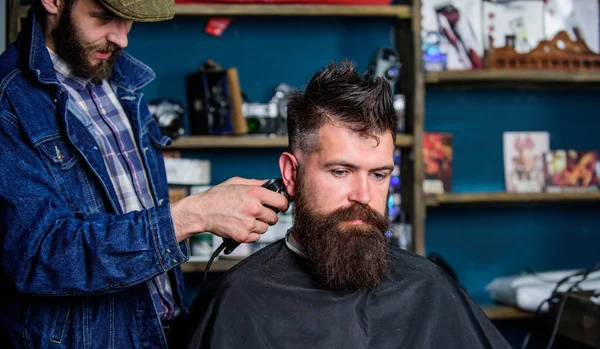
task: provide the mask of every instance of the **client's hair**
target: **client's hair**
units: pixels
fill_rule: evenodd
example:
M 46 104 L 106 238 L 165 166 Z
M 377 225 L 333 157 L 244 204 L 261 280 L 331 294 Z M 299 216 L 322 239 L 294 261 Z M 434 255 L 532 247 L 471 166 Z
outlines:
M 339 63 L 331 62 L 328 67 L 324 68 L 313 76 L 304 93 L 299 91 L 293 92 L 290 96 L 287 108 L 287 120 L 289 139 L 289 147 L 291 152 L 299 150 L 305 153 L 310 153 L 319 150 L 318 137 L 318 129 L 326 123 L 330 122 L 353 131 L 365 137 L 373 137 L 379 142 L 377 135 L 387 131 L 391 132 L 395 142 L 397 120 L 393 107 L 391 87 L 381 76 L 373 78 L 361 75 L 356 71 L 354 63 L 344 60 Z

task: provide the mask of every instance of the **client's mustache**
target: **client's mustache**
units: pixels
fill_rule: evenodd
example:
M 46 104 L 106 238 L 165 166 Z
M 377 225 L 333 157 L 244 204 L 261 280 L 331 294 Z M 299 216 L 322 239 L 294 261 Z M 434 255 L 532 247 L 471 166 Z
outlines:
M 365 224 L 370 225 L 378 231 L 383 231 L 387 229 L 389 224 L 387 218 L 367 205 L 363 205 L 358 203 L 355 203 L 350 206 L 345 208 L 341 208 L 328 215 L 327 220 L 332 223 L 337 222 L 344 222 L 356 220 L 362 220 Z

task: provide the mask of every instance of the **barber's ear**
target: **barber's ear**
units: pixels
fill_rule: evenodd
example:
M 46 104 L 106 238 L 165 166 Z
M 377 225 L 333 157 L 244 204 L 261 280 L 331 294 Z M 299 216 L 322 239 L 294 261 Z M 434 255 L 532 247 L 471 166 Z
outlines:
M 61 9 L 64 5 L 64 0 L 41 0 L 41 2 L 43 6 L 49 14 L 58 15 Z
M 280 155 L 279 164 L 281 173 L 287 193 L 291 197 L 296 197 L 296 182 L 298 166 L 298 162 L 295 156 L 289 152 L 285 152 Z

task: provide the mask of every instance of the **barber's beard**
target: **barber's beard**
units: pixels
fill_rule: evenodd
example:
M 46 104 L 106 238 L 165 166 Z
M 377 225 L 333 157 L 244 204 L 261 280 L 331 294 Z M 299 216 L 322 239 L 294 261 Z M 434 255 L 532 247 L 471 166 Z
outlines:
M 63 59 L 68 62 L 73 70 L 74 74 L 82 78 L 88 78 L 98 82 L 109 78 L 112 73 L 115 62 L 121 50 L 119 46 L 110 42 L 104 45 L 87 45 L 73 24 L 70 11 L 66 11 L 61 17 L 56 27 L 51 32 L 55 45 L 56 53 Z M 112 52 L 112 54 L 107 60 L 101 60 L 95 65 L 91 63 L 94 53 L 99 51 L 105 53 Z
M 325 215 L 314 212 L 310 207 L 311 198 L 300 188 L 295 204 L 294 230 L 299 233 L 301 240 L 318 282 L 327 289 L 334 290 L 343 290 L 372 289 L 379 285 L 387 269 L 389 256 L 388 252 L 389 246 L 385 234 L 389 226 L 388 217 L 377 212 L 366 205 L 354 204 L 348 208 L 340 209 Z M 364 225 L 352 225 L 348 223 L 357 219 L 363 220 Z

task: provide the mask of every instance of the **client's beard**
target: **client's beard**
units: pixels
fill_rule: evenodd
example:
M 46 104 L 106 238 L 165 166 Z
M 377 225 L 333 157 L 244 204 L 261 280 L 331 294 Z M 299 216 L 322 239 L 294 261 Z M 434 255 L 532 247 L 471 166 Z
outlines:
M 314 212 L 309 208 L 310 197 L 299 188 L 299 194 L 296 200 L 295 207 L 294 228 L 299 234 L 300 238 L 318 281 L 323 287 L 332 290 L 353 290 L 367 288 L 373 288 L 379 285 L 387 269 L 389 247 L 385 234 L 389 226 L 388 218 L 375 211 L 366 205 L 354 204 L 348 208 L 340 209 L 325 215 Z M 362 220 L 366 224 L 354 226 L 347 223 L 356 219 Z

